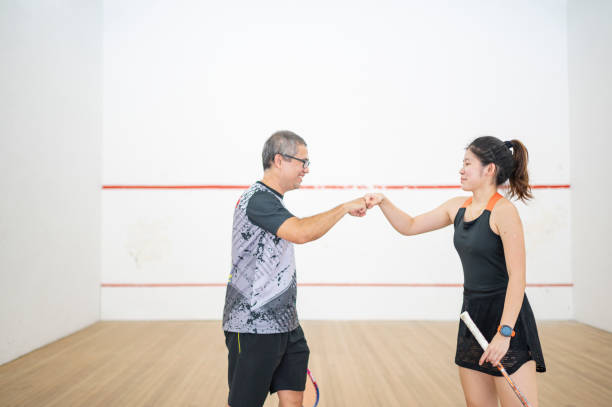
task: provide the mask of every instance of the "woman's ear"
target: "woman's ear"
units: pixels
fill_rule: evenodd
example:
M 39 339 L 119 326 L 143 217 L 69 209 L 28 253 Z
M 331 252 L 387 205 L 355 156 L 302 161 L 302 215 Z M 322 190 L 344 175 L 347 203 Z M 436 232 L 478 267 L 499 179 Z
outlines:
M 486 167 L 486 175 L 488 175 L 495 176 L 496 170 L 496 165 L 493 163 L 489 163 Z

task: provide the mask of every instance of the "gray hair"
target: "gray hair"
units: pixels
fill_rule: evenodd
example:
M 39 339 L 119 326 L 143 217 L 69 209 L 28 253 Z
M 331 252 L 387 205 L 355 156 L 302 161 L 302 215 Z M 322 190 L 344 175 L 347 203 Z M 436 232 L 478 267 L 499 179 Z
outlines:
M 265 143 L 262 152 L 262 161 L 264 170 L 270 168 L 276 154 L 296 155 L 298 149 L 298 145 L 307 145 L 303 138 L 290 131 L 284 130 L 282 131 L 278 131 L 271 135 Z

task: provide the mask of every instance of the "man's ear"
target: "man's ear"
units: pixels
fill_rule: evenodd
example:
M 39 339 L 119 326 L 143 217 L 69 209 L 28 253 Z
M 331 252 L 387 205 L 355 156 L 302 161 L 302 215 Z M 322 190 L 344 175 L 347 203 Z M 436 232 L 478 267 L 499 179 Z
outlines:
M 274 166 L 278 168 L 280 168 L 282 163 L 283 159 L 281 155 L 282 154 L 277 153 L 274 157 Z

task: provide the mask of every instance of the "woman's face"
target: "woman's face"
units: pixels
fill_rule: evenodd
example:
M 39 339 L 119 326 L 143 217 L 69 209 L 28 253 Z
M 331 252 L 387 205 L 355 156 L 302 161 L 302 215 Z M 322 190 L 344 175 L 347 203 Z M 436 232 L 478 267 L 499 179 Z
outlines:
M 468 149 L 465 153 L 462 166 L 459 172 L 461 177 L 461 189 L 468 191 L 473 191 L 482 185 L 488 178 L 485 176 L 486 168 L 474 153 Z

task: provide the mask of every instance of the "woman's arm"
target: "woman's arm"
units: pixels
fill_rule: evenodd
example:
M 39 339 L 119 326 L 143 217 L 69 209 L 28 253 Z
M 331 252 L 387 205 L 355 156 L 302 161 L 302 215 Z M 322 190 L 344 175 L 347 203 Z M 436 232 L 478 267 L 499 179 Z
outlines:
M 516 207 L 510 202 L 506 200 L 500 201 L 492 214 L 492 221 L 499 232 L 504 249 L 505 258 L 509 279 L 500 325 L 506 325 L 514 327 L 520 311 L 523 301 L 526 284 L 526 261 L 523 226 Z M 510 339 L 497 333 L 481 358 L 481 362 L 488 361 L 495 365 L 501 360 L 508 350 Z
M 386 197 L 383 194 L 377 193 L 375 194 L 366 194 L 365 197 L 368 208 L 369 209 L 376 205 L 378 205 L 393 228 L 403 235 L 409 236 L 428 232 L 442 228 L 452 223 L 459 208 L 466 199 L 465 197 L 458 197 L 450 199 L 438 207 L 426 213 L 413 217 L 408 214 L 397 207 Z
M 526 284 L 526 258 L 523 227 L 520 217 L 516 208 L 508 201 L 508 205 L 504 205 L 500 210 L 500 216 L 496 221 L 504 249 L 506 263 L 509 276 L 509 280 L 503 312 L 500 324 L 505 325 L 514 326 L 518 317 L 523 301 Z

